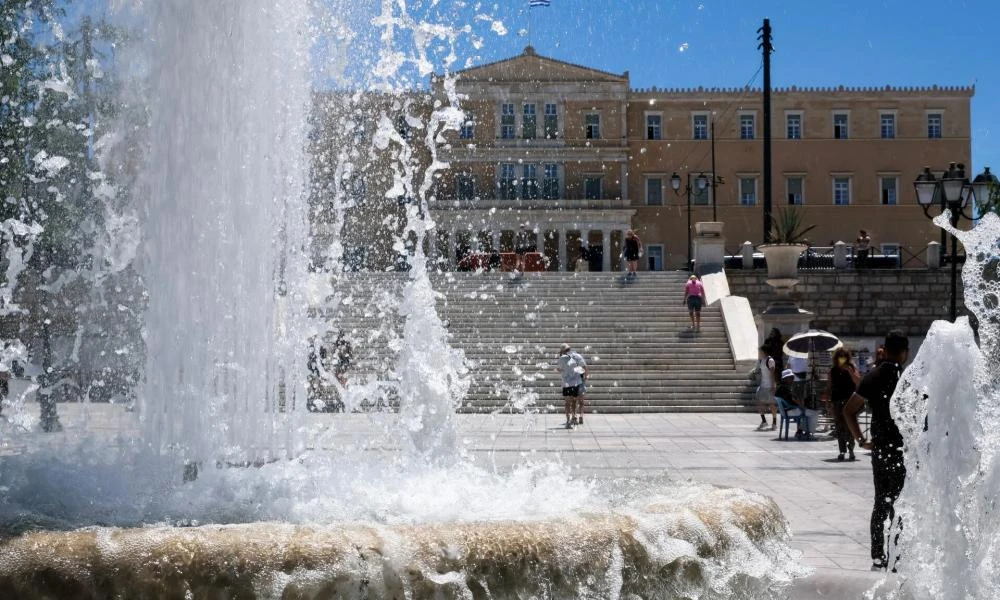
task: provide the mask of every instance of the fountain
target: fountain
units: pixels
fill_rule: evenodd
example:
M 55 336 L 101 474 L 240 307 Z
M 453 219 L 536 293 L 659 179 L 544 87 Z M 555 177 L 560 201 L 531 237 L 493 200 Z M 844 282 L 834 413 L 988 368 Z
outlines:
M 323 329 L 306 311 L 309 290 L 308 135 L 312 9 L 305 0 L 178 0 L 143 3 L 138 12 L 149 24 L 150 52 L 140 68 L 149 118 L 146 166 L 136 186 L 146 235 L 140 261 L 148 288 L 145 384 L 133 418 L 114 440 L 89 436 L 59 444 L 34 444 L 3 458 L 0 480 L 0 597 L 495 598 L 780 598 L 784 585 L 800 572 L 785 545 L 786 525 L 774 502 L 756 493 L 661 481 L 583 481 L 567 475 L 562 465 L 524 464 L 504 473 L 481 468 L 463 456 L 454 428 L 454 409 L 466 386 L 460 353 L 448 347 L 419 241 L 433 228 L 426 211 L 433 171 L 444 167 L 433 153 L 439 132 L 457 124 L 457 102 L 446 75 L 463 28 L 418 21 L 399 2 L 383 1 L 374 22 L 381 32 L 372 88 L 391 98 L 393 77 L 409 68 L 426 76 L 432 42 L 445 45 L 445 99 L 428 122 L 410 123 L 432 151 L 431 164 L 418 174 L 408 141 L 383 112 L 362 115 L 378 123 L 373 148 L 394 155 L 392 195 L 410 199 L 394 246 L 408 255 L 410 270 L 391 310 L 404 324 L 393 341 L 396 412 L 372 416 L 386 431 L 381 438 L 355 445 L 337 440 L 338 431 L 316 430 L 305 411 L 305 340 Z M 914 597 L 932 597 L 960 581 L 970 597 L 984 597 L 996 584 L 993 502 L 997 489 L 994 452 L 997 418 L 996 357 L 996 284 L 978 293 L 976 269 L 996 269 L 996 218 L 962 238 L 976 253 L 966 266 L 966 289 L 980 320 L 980 352 L 966 323 L 937 326 L 909 371 L 895 408 L 908 427 L 908 460 L 921 465 L 900 501 L 907 527 L 903 573 Z M 334 173 L 364 170 L 364 154 L 348 147 L 335 161 Z M 351 280 L 333 264 L 325 303 Z M 334 119 L 346 119 L 363 105 L 348 94 Z M 954 549 L 955 560 L 943 561 L 930 539 Z M 335 2 L 326 19 L 355 9 Z M 952 364 L 935 363 L 929 355 L 952 355 Z M 926 413 L 932 424 L 925 434 L 918 425 Z M 341 256 L 334 238 L 327 256 Z M 947 483 L 962 474 L 960 490 Z M 951 386 L 958 374 L 970 385 Z

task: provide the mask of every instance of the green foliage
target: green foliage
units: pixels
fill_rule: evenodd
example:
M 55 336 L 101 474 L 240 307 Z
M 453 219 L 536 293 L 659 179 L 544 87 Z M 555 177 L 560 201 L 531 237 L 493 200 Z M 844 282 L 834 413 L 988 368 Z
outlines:
M 806 233 L 815 228 L 815 225 L 804 226 L 803 222 L 804 216 L 801 210 L 796 206 L 789 206 L 782 209 L 773 217 L 771 229 L 771 243 L 787 244 L 800 243 L 804 243 Z
M 113 244 L 103 222 L 109 212 L 126 212 L 130 198 L 119 190 L 117 196 L 105 192 L 117 188 L 114 178 L 124 170 L 117 162 L 115 174 L 101 172 L 95 144 L 103 132 L 116 128 L 120 114 L 119 86 L 107 56 L 125 37 L 111 26 L 82 17 L 66 17 L 69 0 L 0 0 L 0 54 L 6 55 L 0 73 L 0 107 L 0 220 L 11 218 L 42 226 L 25 269 L 15 281 L 3 281 L 6 271 L 0 264 L 0 285 L 14 290 L 15 302 L 23 311 L 11 314 L 0 323 L 9 337 L 16 335 L 27 345 L 31 361 L 47 370 L 42 382 L 42 395 L 55 394 L 56 381 L 72 381 L 70 393 L 98 397 L 119 394 L 135 384 L 142 355 L 138 333 L 142 297 L 136 272 L 130 269 L 111 271 L 102 263 L 101 249 Z M 83 345 L 79 355 L 101 355 L 102 374 L 81 371 L 75 354 L 67 353 L 62 345 L 67 338 Z M 121 364 L 111 366 L 118 356 Z
M 979 214 L 981 215 L 991 211 L 1000 216 L 1000 185 L 994 183 L 989 188 L 990 192 L 987 198 L 976 198 L 977 208 Z

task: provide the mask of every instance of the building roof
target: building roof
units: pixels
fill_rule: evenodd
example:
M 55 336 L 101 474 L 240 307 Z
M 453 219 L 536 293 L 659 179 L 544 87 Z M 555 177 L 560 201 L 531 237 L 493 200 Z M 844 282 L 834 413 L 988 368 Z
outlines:
M 894 86 L 890 85 L 882 86 L 819 86 L 815 87 L 805 86 L 794 86 L 772 88 L 772 93 L 779 94 L 820 94 L 824 95 L 855 94 L 879 95 L 883 94 L 898 95 L 948 96 L 966 96 L 971 97 L 975 91 L 975 86 Z M 756 87 L 736 88 L 715 87 L 663 88 L 654 86 L 647 88 L 632 88 L 629 92 L 640 94 L 658 94 L 681 95 L 711 94 L 715 95 L 736 94 L 760 94 L 763 89 Z
M 628 84 L 629 77 L 628 70 L 620 75 L 543 56 L 537 54 L 532 46 L 527 46 L 522 54 L 498 61 L 462 70 L 456 73 L 459 80 L 464 82 L 487 81 L 571 82 L 602 82 Z

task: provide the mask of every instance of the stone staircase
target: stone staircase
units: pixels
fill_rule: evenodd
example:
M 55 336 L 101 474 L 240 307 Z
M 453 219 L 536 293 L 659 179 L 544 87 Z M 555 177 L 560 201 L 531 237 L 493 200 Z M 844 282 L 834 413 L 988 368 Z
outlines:
M 746 373 L 733 362 L 720 309 L 716 305 L 703 310 L 701 333 L 691 332 L 682 294 L 686 273 L 643 272 L 635 283 L 623 283 L 618 273 L 529 273 L 515 283 L 507 273 L 452 273 L 432 275 L 433 288 L 441 293 L 436 309 L 447 326 L 452 344 L 464 350 L 473 379 L 463 412 L 539 409 L 558 412 L 562 410 L 561 381 L 555 367 L 559 345 L 569 343 L 587 359 L 590 373 L 587 395 L 587 411 L 610 412 L 730 411 L 752 406 L 752 395 Z M 374 296 L 391 296 L 406 280 L 402 274 L 351 274 L 347 303 L 326 317 L 355 339 L 356 372 L 388 371 L 390 329 L 401 325 L 390 304 L 371 300 Z M 377 332 L 373 324 L 391 324 Z M 365 340 L 360 353 L 357 340 Z

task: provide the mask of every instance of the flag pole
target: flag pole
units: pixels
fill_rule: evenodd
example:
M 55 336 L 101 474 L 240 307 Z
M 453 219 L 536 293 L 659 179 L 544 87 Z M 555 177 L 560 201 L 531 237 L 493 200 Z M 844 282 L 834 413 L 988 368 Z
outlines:
M 531 27 L 531 9 L 530 0 L 526 0 L 526 9 L 527 22 L 528 46 L 532 46 Z

